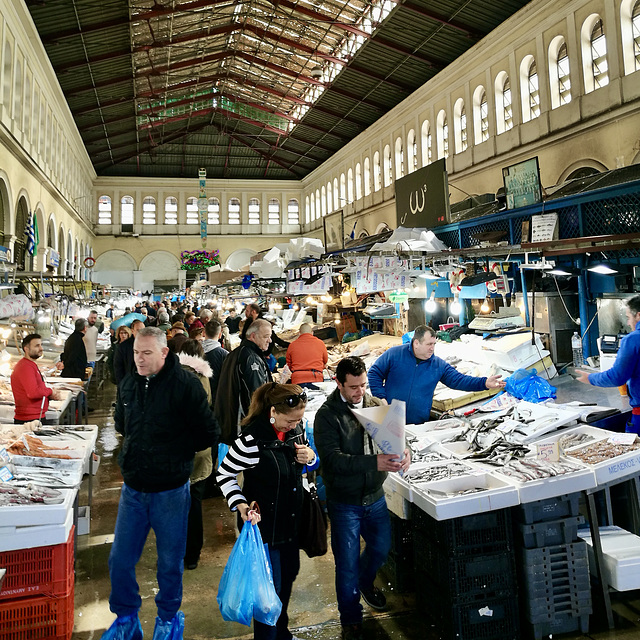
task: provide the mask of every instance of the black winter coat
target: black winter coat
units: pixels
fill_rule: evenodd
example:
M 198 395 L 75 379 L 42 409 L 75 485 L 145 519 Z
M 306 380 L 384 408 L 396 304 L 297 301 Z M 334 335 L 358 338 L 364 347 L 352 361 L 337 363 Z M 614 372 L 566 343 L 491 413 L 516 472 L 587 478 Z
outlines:
M 297 541 L 299 521 L 302 507 L 302 471 L 305 466 L 295 461 L 295 444 L 308 444 L 301 423 L 294 429 L 286 433 L 284 443 L 278 439 L 273 428 L 266 418 L 261 417 L 243 429 L 243 434 L 250 433 L 258 443 L 260 459 L 258 465 L 244 471 L 243 493 L 249 502 L 256 501 L 259 505 L 261 514 L 260 531 L 264 542 L 274 545 Z
M 327 498 L 334 501 L 354 505 L 370 505 L 384 495 L 382 487 L 388 473 L 377 471 L 377 456 L 372 454 L 364 455 L 364 438 L 370 438 L 341 397 L 340 391 L 336 389 L 317 412 L 314 424 L 314 439 L 321 462 L 320 474 L 325 482 Z M 365 394 L 364 407 L 381 405 L 382 401 Z
M 149 379 L 136 373 L 127 375 L 119 386 L 114 418 L 117 431 L 125 436 L 118 460 L 125 483 L 135 490 L 145 492 L 158 492 L 178 488 L 187 482 L 192 471 L 195 452 L 210 447 L 216 447 L 219 439 L 219 429 L 211 411 L 203 386 L 195 375 L 182 369 L 175 354 L 169 353 L 163 367 L 157 375 Z
M 61 361 L 65 364 L 61 373 L 61 377 L 86 379 L 86 374 L 87 360 L 86 349 L 83 338 L 84 334 L 78 331 L 74 331 L 65 342 L 64 350 L 61 356 Z
M 125 378 L 127 374 L 135 372 L 135 367 L 133 354 L 134 340 L 135 340 L 134 336 L 130 336 L 127 340 L 117 344 L 115 348 L 114 361 L 114 370 L 116 382 L 119 385 L 121 381 Z

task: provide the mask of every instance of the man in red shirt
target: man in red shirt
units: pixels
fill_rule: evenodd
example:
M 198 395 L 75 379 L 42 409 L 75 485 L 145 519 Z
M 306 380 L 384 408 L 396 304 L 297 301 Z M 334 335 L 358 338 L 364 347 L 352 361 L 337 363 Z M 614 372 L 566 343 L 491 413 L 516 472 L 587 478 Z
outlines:
M 29 334 L 22 341 L 24 356 L 16 365 L 11 376 L 11 385 L 15 403 L 15 412 L 14 423 L 21 424 L 34 420 L 42 420 L 49 406 L 49 398 L 56 400 L 61 399 L 58 391 L 46 386 L 45 382 L 35 361 L 42 356 L 43 350 L 41 336 L 37 334 Z
M 323 372 L 328 360 L 328 354 L 324 342 L 312 335 L 312 328 L 310 324 L 305 323 L 300 326 L 300 336 L 288 346 L 286 357 L 286 362 L 292 373 L 291 383 L 313 389 L 318 389 L 313 383 L 323 381 Z

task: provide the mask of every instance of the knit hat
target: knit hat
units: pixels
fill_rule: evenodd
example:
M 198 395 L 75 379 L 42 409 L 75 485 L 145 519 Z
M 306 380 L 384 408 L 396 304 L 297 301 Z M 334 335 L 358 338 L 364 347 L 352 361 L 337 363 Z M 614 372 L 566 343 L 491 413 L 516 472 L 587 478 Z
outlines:
M 179 321 L 174 323 L 173 324 L 171 328 L 172 329 L 179 329 L 185 331 L 185 325 L 183 324 L 184 323 Z

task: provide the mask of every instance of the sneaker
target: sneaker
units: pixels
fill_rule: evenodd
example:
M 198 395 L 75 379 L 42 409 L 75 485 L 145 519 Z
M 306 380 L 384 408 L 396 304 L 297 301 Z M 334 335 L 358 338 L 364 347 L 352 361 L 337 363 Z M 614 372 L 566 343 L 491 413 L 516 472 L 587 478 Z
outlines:
M 183 612 L 179 611 L 170 621 L 163 621 L 158 615 L 156 618 L 154 631 L 152 640 L 183 640 L 184 624 L 185 617 Z
M 362 630 L 362 624 L 355 624 L 351 625 L 342 625 L 342 640 L 363 640 L 364 638 Z
M 382 591 L 373 585 L 370 589 L 360 589 L 361 595 L 367 605 L 376 610 L 384 610 L 386 606 L 386 598 Z
M 138 616 L 137 612 L 127 616 L 118 617 L 104 633 L 101 640 L 142 640 L 143 636 L 143 631 Z

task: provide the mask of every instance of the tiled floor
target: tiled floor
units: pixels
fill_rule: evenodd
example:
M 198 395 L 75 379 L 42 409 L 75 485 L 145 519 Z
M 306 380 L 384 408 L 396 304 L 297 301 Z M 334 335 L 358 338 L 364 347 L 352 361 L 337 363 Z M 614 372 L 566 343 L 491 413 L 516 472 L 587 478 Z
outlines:
M 90 535 L 80 537 L 76 566 L 75 626 L 73 640 L 97 640 L 114 618 L 107 607 L 110 585 L 107 564 L 113 533 L 121 480 L 115 457 L 118 443 L 114 428 L 111 405 L 115 397 L 115 388 L 107 382 L 101 397 L 93 402 L 96 409 L 89 418 L 101 427 L 98 443 L 98 453 L 102 456 L 101 465 L 95 478 Z M 233 519 L 221 497 L 213 497 L 204 501 L 205 523 L 205 546 L 198 569 L 185 572 L 183 610 L 186 616 L 185 640 L 252 638 L 251 630 L 243 625 L 223 621 L 216 602 L 217 586 L 235 538 Z M 341 637 L 335 600 L 333 559 L 330 552 L 325 557 L 309 559 L 302 553 L 302 568 L 295 584 L 290 609 L 291 629 L 302 640 L 337 640 Z M 365 638 L 377 639 L 435 640 L 443 637 L 429 621 L 428 612 L 415 610 L 413 596 L 398 594 L 380 582 L 387 589 L 388 611 L 383 613 L 373 612 L 365 608 Z M 611 632 L 607 631 L 598 610 L 591 620 L 591 631 L 587 637 L 597 639 L 640 640 L 640 591 L 614 597 L 617 629 Z M 137 574 L 143 601 L 140 618 L 146 637 L 151 639 L 156 612 L 153 598 L 158 590 L 155 575 L 155 543 L 151 533 L 138 567 Z M 584 638 L 579 634 L 563 636 L 567 638 Z

